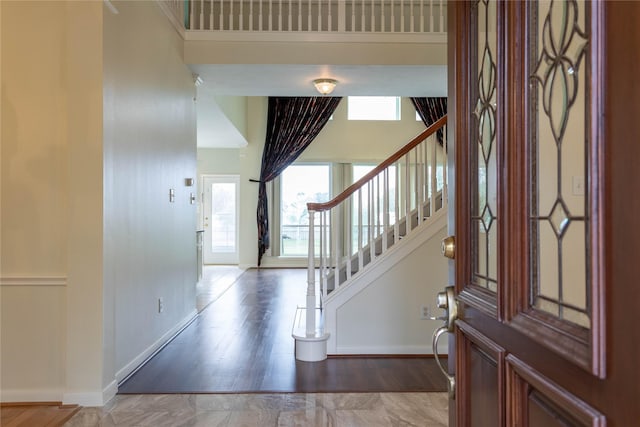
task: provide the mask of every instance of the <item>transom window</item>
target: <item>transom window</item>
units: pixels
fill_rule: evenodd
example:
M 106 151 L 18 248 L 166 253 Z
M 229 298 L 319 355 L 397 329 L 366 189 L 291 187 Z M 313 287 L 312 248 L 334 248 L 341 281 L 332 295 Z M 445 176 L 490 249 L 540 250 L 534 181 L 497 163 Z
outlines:
M 399 121 L 401 118 L 401 98 L 392 96 L 348 96 L 348 110 L 347 114 L 349 120 L 393 121 Z

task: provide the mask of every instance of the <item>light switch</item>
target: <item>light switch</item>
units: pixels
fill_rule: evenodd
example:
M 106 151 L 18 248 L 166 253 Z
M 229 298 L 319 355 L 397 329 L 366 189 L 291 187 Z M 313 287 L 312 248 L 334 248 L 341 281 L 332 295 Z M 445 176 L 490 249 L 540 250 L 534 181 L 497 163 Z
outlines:
M 584 196 L 585 192 L 585 183 L 584 176 L 573 176 L 572 179 L 572 194 L 575 196 Z

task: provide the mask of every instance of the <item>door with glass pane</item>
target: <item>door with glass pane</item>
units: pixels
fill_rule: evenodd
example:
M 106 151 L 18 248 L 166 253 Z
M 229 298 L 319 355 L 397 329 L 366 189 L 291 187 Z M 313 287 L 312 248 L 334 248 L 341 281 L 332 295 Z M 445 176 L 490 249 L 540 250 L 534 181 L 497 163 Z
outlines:
M 205 175 L 202 180 L 203 188 L 203 225 L 204 231 L 203 254 L 204 264 L 238 264 L 238 248 L 239 232 L 238 228 L 239 214 L 239 177 L 234 175 Z
M 450 180 L 455 182 L 455 208 L 450 216 L 455 242 L 454 292 L 458 314 L 450 349 L 449 370 L 456 374 L 450 402 L 451 426 L 640 426 L 640 331 L 635 314 L 640 300 L 640 261 L 640 203 L 636 193 L 640 180 L 640 89 L 635 85 L 637 65 L 631 65 L 629 54 L 640 50 L 639 2 L 523 1 L 476 0 L 449 2 L 449 140 L 452 169 Z

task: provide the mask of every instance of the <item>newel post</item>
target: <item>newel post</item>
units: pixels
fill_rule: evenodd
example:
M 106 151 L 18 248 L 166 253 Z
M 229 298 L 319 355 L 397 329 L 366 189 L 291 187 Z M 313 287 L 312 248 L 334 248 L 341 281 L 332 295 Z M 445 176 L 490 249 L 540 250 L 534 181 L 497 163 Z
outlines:
M 316 323 L 315 325 L 316 315 L 315 311 L 316 306 L 315 283 L 315 248 L 314 237 L 315 233 L 314 228 L 315 211 L 311 210 L 308 210 L 309 226 L 309 235 L 308 242 L 309 246 L 308 253 L 308 280 L 306 304 L 306 332 L 307 336 L 314 336 L 316 332 Z

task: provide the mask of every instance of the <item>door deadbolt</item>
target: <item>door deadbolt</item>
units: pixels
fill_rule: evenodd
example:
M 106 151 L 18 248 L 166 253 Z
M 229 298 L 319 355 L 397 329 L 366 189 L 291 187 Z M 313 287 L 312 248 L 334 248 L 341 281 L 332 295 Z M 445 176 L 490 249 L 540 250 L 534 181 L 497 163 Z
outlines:
M 450 259 L 455 259 L 455 237 L 453 236 L 448 236 L 442 240 L 442 245 L 441 247 L 443 256 Z

